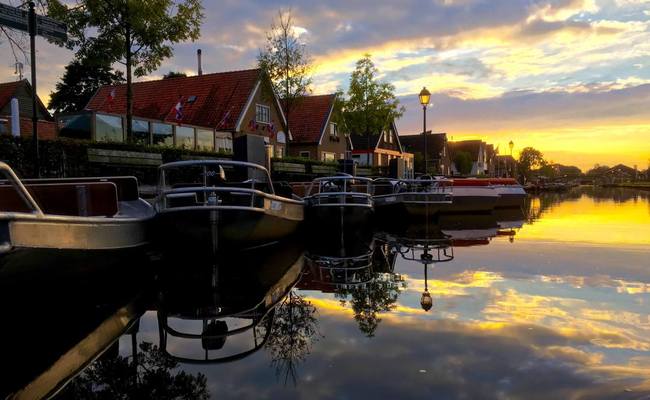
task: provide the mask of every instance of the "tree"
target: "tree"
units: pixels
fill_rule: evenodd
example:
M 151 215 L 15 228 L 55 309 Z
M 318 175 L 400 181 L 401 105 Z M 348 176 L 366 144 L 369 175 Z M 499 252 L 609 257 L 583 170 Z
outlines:
M 453 161 L 457 171 L 462 175 L 466 175 L 470 174 L 472 170 L 473 162 L 472 157 L 470 153 L 465 151 L 458 151 L 454 156 Z
M 181 77 L 187 77 L 187 74 L 183 72 L 177 71 L 170 71 L 162 77 L 164 78 L 162 79 L 167 79 Z
M 79 0 L 73 5 L 68 5 L 62 0 L 47 0 L 49 15 L 68 24 L 69 40 L 66 45 L 69 49 L 77 49 L 79 56 L 93 60 L 102 59 L 111 64 L 115 62 L 125 65 L 127 90 L 127 140 L 132 141 L 133 98 L 132 85 L 133 76 L 139 77 L 144 76 L 158 68 L 163 60 L 172 56 L 172 44 L 188 40 L 195 40 L 199 37 L 200 25 L 203 18 L 203 10 L 200 0 L 106 0 L 102 1 L 86 0 Z
M 518 168 L 521 174 L 528 180 L 530 179 L 532 170 L 540 168 L 546 164 L 543 155 L 540 151 L 535 149 L 531 147 L 525 147 L 521 152 L 519 158 L 518 164 Z
M 137 358 L 137 362 L 130 358 L 119 356 L 110 357 L 108 353 L 86 368 L 83 373 L 70 382 L 59 394 L 57 398 L 66 399 L 208 399 L 210 395 L 207 386 L 207 377 L 199 372 L 195 375 L 178 370 L 178 363 L 161 352 L 158 347 L 148 342 L 144 342 L 139 345 L 140 351 Z
M 388 83 L 378 81 L 376 77 L 379 72 L 368 53 L 362 58 L 357 61 L 355 69 L 351 75 L 348 97 L 344 105 L 344 119 L 348 130 L 352 133 L 365 135 L 370 143 L 370 135 L 379 134 L 390 127 L 391 123 L 402 116 L 405 110 L 394 94 L 395 87 Z
M 75 59 L 66 66 L 64 75 L 56 85 L 55 91 L 50 94 L 50 100 L 47 107 L 57 113 L 64 113 L 77 111 L 83 109 L 91 98 L 101 86 L 119 84 L 124 82 L 123 72 L 117 71 L 113 71 L 110 63 L 99 61 L 97 63 L 84 59 Z
M 268 33 L 265 46 L 258 56 L 258 66 L 271 80 L 273 91 L 282 98 L 282 106 L 286 121 L 286 128 L 289 132 L 291 110 L 296 106 L 297 102 L 308 93 L 312 80 L 309 74 L 311 67 L 311 59 L 306 50 L 306 46 L 300 40 L 300 36 L 297 32 L 290 10 L 286 11 L 279 10 L 277 21 L 273 21 L 271 29 Z

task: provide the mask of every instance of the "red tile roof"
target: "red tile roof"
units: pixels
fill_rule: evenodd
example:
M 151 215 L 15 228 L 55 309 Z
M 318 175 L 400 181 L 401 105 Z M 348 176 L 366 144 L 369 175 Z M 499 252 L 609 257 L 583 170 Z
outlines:
M 290 112 L 289 119 L 290 129 L 294 143 L 318 143 L 335 101 L 336 94 L 327 94 L 329 95 L 308 96 L 300 100 Z
M 226 130 L 234 130 L 240 115 L 244 110 L 247 101 L 260 77 L 260 69 L 245 70 L 206 74 L 199 76 L 169 78 L 155 81 L 138 82 L 133 84 L 133 114 L 137 117 L 162 120 L 204 127 L 208 127 Z M 120 114 L 126 114 L 126 85 L 101 87 L 87 105 L 85 109 Z M 174 108 L 180 99 L 183 105 L 181 121 L 177 121 Z M 109 95 L 115 88 L 115 98 L 110 102 Z M 196 96 L 195 102 L 188 102 L 190 96 Z
M 21 81 L 17 81 L 13 82 L 0 83 L 0 108 L 2 108 L 8 103 L 9 103 L 14 94 L 19 86 L 24 83 Z

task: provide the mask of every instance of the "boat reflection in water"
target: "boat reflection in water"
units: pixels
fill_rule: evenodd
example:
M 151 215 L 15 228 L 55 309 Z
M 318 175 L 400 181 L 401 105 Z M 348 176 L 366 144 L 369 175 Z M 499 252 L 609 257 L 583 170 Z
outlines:
M 186 268 L 168 268 L 161 278 L 157 307 L 160 348 L 164 354 L 181 363 L 220 363 L 234 361 L 245 357 L 261 349 L 268 341 L 273 329 L 276 307 L 287 295 L 299 278 L 303 266 L 301 252 L 297 252 L 297 246 L 286 246 L 271 253 L 267 251 L 249 252 L 237 259 L 223 260 L 212 268 L 199 268 L 188 275 Z M 248 347 L 234 351 L 228 348 L 227 343 L 237 338 L 248 338 L 250 342 Z
M 78 373 L 108 350 L 118 337 L 129 330 L 137 321 L 142 311 L 142 299 L 139 293 L 147 278 L 143 273 L 146 262 L 131 251 L 128 258 L 119 258 L 115 252 L 89 252 L 85 253 L 57 251 L 54 258 L 53 253 L 42 250 L 17 252 L 0 258 L 0 312 L 7 323 L 0 332 L 0 352 L 3 362 L 3 376 L 0 380 L 0 398 L 32 399 L 47 398 L 57 393 Z

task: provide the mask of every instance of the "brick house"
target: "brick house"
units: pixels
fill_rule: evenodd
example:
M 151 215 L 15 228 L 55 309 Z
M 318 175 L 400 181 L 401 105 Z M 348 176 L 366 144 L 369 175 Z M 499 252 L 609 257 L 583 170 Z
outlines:
M 292 135 L 292 140 L 289 147 L 289 155 L 299 157 L 309 158 L 324 161 L 333 161 L 345 158 L 346 151 L 350 148 L 349 138 L 345 133 L 340 118 L 340 111 L 337 106 L 336 94 L 326 94 L 328 95 L 306 96 L 299 100 L 290 112 L 290 127 Z
M 0 83 L 0 134 L 11 134 L 11 101 L 14 97 L 18 100 L 20 136 L 25 137 L 32 137 L 32 86 L 26 79 L 14 82 Z M 47 140 L 56 138 L 56 125 L 53 118 L 41 100 L 37 97 L 38 137 Z
M 284 132 L 286 124 L 281 108 L 268 80 L 259 69 L 249 69 L 133 83 L 133 141 L 142 144 L 173 146 L 199 150 L 232 152 L 234 138 L 246 135 L 262 136 L 276 158 L 286 155 L 289 134 Z M 126 140 L 126 84 L 101 87 L 82 112 L 59 116 L 60 135 L 101 141 L 122 142 Z
M 388 167 L 391 159 L 405 159 L 407 163 L 407 169 L 412 170 L 413 166 L 413 154 L 404 151 L 402 147 L 396 126 L 393 121 L 389 128 L 378 134 L 363 135 L 354 133 L 350 135 L 352 146 L 352 158 L 359 166 L 376 167 Z
M 451 175 L 451 163 L 448 146 L 447 133 L 436 133 L 426 132 L 426 140 L 428 173 L 432 174 Z M 424 140 L 424 134 L 416 134 L 400 136 L 400 142 L 405 150 L 415 155 L 415 170 L 420 173 L 424 173 L 424 153 L 425 149 Z

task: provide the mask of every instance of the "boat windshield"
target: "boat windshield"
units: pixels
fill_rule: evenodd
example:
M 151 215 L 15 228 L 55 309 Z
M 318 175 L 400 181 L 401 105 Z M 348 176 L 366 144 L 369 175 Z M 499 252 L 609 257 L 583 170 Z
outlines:
M 210 161 L 211 162 L 181 162 L 164 165 L 161 170 L 160 190 L 165 190 L 184 188 L 216 187 L 252 189 L 272 194 L 274 193 L 268 172 L 263 168 L 248 163 Z

